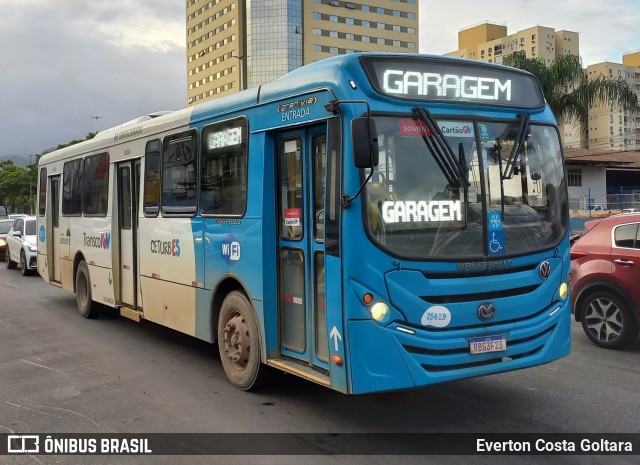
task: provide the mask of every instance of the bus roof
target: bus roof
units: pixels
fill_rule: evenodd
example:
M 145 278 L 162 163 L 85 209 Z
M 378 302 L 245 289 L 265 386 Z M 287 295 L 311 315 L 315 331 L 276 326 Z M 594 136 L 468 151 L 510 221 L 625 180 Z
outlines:
M 366 63 L 393 62 L 410 62 L 421 63 L 422 69 L 439 66 L 445 69 L 453 69 L 457 66 L 463 69 L 483 69 L 493 73 L 499 73 L 522 77 L 526 80 L 536 83 L 536 98 L 544 104 L 544 100 L 536 80 L 530 73 L 513 68 L 466 59 L 422 54 L 390 53 L 353 53 L 328 58 L 303 66 L 271 82 L 230 95 L 207 101 L 174 112 L 158 112 L 140 117 L 112 128 L 101 131 L 93 139 L 44 155 L 40 160 L 40 164 L 67 158 L 79 153 L 86 153 L 106 147 L 124 139 L 134 139 L 139 134 L 149 135 L 185 126 L 206 118 L 216 117 L 256 105 L 273 101 L 289 96 L 320 89 L 328 89 L 338 98 L 351 97 L 355 89 L 349 80 L 357 82 L 358 88 L 373 96 L 386 94 L 378 86 L 371 66 L 367 67 Z M 413 96 L 403 96 L 393 95 L 391 97 L 413 99 Z M 494 104 L 490 101 L 486 102 L 478 101 L 464 103 Z M 539 103 L 530 107 L 540 108 Z M 313 79 L 309 80 L 309 75 L 313 75 Z M 411 73 L 418 74 L 417 70 Z

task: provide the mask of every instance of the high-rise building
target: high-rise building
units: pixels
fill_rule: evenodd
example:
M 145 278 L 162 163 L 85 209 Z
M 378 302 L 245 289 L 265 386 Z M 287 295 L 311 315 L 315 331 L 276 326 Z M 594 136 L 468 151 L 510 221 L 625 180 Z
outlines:
M 589 108 L 588 137 L 588 144 L 589 148 L 624 151 L 629 150 L 640 150 L 640 115 L 633 115 L 626 112 L 618 105 L 610 102 L 595 105 Z M 625 80 L 631 89 L 635 90 L 640 102 L 640 51 L 623 56 L 623 64 L 606 62 L 590 65 L 586 69 L 588 79 L 596 79 L 600 76 Z
M 516 51 L 524 51 L 528 58 L 536 57 L 541 59 L 548 67 L 557 56 L 569 54 L 579 56 L 579 33 L 570 31 L 558 30 L 542 26 L 536 26 L 519 31 L 513 34 L 507 35 L 507 29 L 505 25 L 486 21 L 482 23 L 461 29 L 458 34 L 458 50 L 446 55 L 473 59 L 493 63 L 502 64 L 505 57 Z M 585 144 L 585 135 L 577 125 L 560 123 L 559 127 L 564 147 L 579 147 Z
M 461 29 L 458 34 L 458 50 L 446 55 L 473 59 L 493 63 L 501 64 L 504 58 L 516 51 L 524 51 L 527 57 L 539 57 L 548 65 L 559 55 L 568 54 L 579 55 L 579 34 L 571 31 L 556 31 L 552 28 L 541 26 L 536 26 L 519 31 L 513 34 L 507 35 L 507 29 L 505 25 L 486 21 L 482 23 Z
M 226 95 L 273 80 L 303 65 L 329 56 L 363 51 L 418 52 L 418 0 L 186 0 L 187 51 L 187 95 L 189 104 Z

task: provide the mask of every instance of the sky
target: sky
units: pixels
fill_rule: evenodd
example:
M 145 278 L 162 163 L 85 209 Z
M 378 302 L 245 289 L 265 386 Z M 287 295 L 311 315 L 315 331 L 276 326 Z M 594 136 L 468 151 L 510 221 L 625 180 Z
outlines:
M 89 132 L 106 129 L 150 112 L 184 108 L 186 101 L 185 0 L 0 0 L 0 157 L 10 155 L 33 155 L 74 139 L 83 139 Z M 640 49 L 640 0 L 420 0 L 420 52 L 441 54 L 457 50 L 457 33 L 461 29 L 487 20 L 506 25 L 509 33 L 537 25 L 580 32 L 580 54 L 585 65 L 604 61 L 621 62 L 623 53 Z

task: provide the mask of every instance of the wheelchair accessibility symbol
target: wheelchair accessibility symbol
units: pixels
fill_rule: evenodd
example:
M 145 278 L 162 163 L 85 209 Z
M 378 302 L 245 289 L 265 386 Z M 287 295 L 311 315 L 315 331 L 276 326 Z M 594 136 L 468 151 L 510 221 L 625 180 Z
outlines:
M 490 255 L 505 254 L 505 238 L 503 230 L 498 230 L 496 231 L 489 231 L 489 235 L 488 250 Z

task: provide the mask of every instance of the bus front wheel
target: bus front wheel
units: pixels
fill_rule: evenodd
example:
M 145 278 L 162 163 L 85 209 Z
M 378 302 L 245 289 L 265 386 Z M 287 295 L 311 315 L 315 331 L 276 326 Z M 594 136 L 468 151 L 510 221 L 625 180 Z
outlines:
M 100 315 L 101 309 L 101 305 L 96 302 L 92 301 L 91 283 L 88 266 L 84 260 L 79 263 L 76 274 L 76 297 L 77 305 L 81 315 L 85 318 L 89 319 L 96 318 Z
M 233 291 L 227 295 L 222 304 L 217 328 L 218 346 L 223 367 L 230 382 L 239 389 L 248 391 L 258 388 L 265 380 L 267 367 L 261 363 L 259 335 L 256 315 L 248 299 L 244 293 L 237 291 Z

